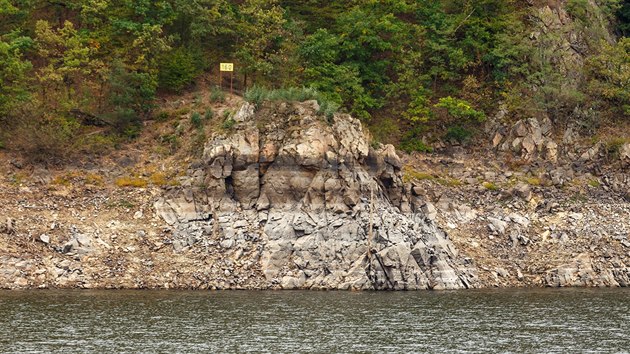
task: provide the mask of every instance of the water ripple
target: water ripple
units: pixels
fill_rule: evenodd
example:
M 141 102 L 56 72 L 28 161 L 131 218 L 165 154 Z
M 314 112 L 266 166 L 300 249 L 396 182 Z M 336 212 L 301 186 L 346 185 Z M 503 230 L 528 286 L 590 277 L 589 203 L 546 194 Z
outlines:
M 56 291 L 0 292 L 0 353 L 95 353 L 110 352 L 125 353 L 146 352 L 165 353 L 216 352 L 293 353 L 312 352 L 321 353 L 376 352 L 399 353 L 422 352 L 457 353 L 560 353 L 573 352 L 596 353 L 628 353 L 630 333 L 630 291 L 623 289 L 534 289 L 439 292 L 364 292 L 263 292 L 257 291 L 225 292 L 127 291 Z

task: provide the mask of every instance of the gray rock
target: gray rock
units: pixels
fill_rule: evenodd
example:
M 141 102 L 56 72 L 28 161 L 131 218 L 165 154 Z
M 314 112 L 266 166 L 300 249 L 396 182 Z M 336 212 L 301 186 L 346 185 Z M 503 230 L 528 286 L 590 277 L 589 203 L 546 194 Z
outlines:
M 12 234 L 15 233 L 14 219 L 8 218 L 0 217 L 0 233 Z
M 492 217 L 488 217 L 488 221 L 490 222 L 489 226 L 490 230 L 495 231 L 499 234 L 505 234 L 506 229 L 508 225 L 507 222 L 504 221 L 497 218 Z
M 428 218 L 433 221 L 434 221 L 437 215 L 437 211 L 435 207 L 432 203 L 428 202 L 426 202 L 422 207 L 422 211 L 426 216 Z
M 157 214 L 183 235 L 176 235 L 173 246 L 188 233 L 200 239 L 199 245 L 216 241 L 215 209 L 219 210 L 221 230 L 220 252 L 240 252 L 238 258 L 243 257 L 240 248 L 249 247 L 256 249 L 258 264 L 268 286 L 289 289 L 305 288 L 324 289 L 452 289 L 476 287 L 475 271 L 460 258 L 454 246 L 432 221 L 436 216 L 435 206 L 427 202 L 415 213 L 410 205 L 417 196 L 403 183 L 402 174 L 403 163 L 392 145 L 383 146 L 378 150 L 370 149 L 359 122 L 346 115 L 336 114 L 331 125 L 317 117 L 316 105 L 312 103 L 279 105 L 268 111 L 263 106 L 250 115 L 241 107 L 247 117 L 229 137 L 214 136 L 205 145 L 202 165 L 192 170 L 188 183 L 173 189 L 154 204 Z M 476 218 L 476 212 L 466 205 L 461 205 L 453 210 L 463 222 Z M 292 119 L 266 119 L 267 115 L 277 112 Z M 203 181 L 203 188 L 193 188 L 192 180 Z M 184 244 L 177 246 L 177 251 L 183 250 Z M 198 243 L 187 243 L 192 249 Z
M 39 236 L 39 241 L 47 245 L 50 243 L 50 237 L 48 235 L 44 234 L 43 234 Z

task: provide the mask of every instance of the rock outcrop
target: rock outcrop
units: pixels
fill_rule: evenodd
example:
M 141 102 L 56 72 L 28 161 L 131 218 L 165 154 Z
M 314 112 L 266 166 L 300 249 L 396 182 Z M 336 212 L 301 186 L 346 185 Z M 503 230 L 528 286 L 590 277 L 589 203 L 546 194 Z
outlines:
M 175 236 L 174 247 L 182 248 L 215 242 L 236 261 L 245 256 L 256 259 L 269 287 L 291 289 L 451 289 L 476 287 L 476 275 L 471 265 L 462 259 L 446 235 L 427 217 L 411 192 L 405 189 L 402 179 L 402 162 L 391 145 L 375 150 L 368 145 L 359 122 L 347 115 L 336 115 L 330 122 L 317 115 L 317 102 L 311 101 L 299 104 L 267 105 L 257 110 L 250 104 L 245 104 L 236 115 L 238 124 L 230 134 L 218 135 L 206 143 L 202 161 L 193 165 L 179 187 L 172 189 L 154 204 L 156 211 L 173 229 Z

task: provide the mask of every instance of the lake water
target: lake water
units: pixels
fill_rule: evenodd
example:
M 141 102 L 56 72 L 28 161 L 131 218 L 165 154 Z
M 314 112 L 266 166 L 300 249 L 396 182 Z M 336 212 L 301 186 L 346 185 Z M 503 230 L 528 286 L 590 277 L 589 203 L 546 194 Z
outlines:
M 212 352 L 319 352 L 323 353 L 374 352 L 402 353 L 415 352 L 471 352 L 620 353 L 630 351 L 630 289 L 535 289 L 531 290 L 497 290 L 441 292 L 266 292 L 246 291 L 224 292 L 134 291 L 56 291 L 0 292 L 0 353 L 36 352 L 114 352 L 189 353 Z

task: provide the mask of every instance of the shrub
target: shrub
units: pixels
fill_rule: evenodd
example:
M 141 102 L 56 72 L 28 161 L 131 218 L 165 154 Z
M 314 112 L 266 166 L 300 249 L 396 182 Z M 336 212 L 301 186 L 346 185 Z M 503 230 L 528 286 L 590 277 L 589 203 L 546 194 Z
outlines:
M 169 181 L 166 175 L 166 174 L 159 172 L 155 172 L 149 176 L 149 179 L 152 184 L 156 186 L 164 186 L 170 183 L 169 182 Z
M 525 179 L 525 182 L 530 185 L 535 186 L 541 186 L 543 183 L 541 179 L 537 177 L 530 177 Z
M 158 79 L 159 87 L 162 89 L 179 93 L 185 88 L 191 85 L 195 79 L 201 72 L 201 66 L 195 52 L 187 48 L 180 47 L 164 55 L 159 62 L 159 70 Z
M 621 116 L 630 117 L 630 38 L 623 38 L 619 39 L 619 42 L 613 45 L 603 42 L 602 47 L 599 54 L 592 57 L 587 60 L 586 67 L 587 75 L 589 79 L 588 88 L 589 92 L 594 96 L 607 103 L 612 109 L 617 111 Z
M 191 115 L 191 123 L 195 128 L 200 129 L 202 128 L 202 124 L 203 124 L 201 116 L 198 112 L 193 112 Z
M 153 103 L 156 90 L 156 82 L 153 76 L 147 73 L 129 71 L 120 63 L 115 63 L 108 80 L 109 88 L 109 95 L 107 99 L 109 108 L 109 113 L 105 115 L 108 121 L 115 127 L 118 132 L 122 133 L 131 138 L 138 135 L 141 124 L 141 118 L 149 113 L 154 105 Z
M 172 153 L 177 150 L 180 146 L 181 145 L 177 135 L 173 134 L 166 134 L 168 135 L 164 135 L 159 138 L 160 143 L 168 148 L 169 152 Z
M 246 90 L 243 97 L 247 101 L 254 104 L 255 106 L 259 106 L 261 105 L 263 101 L 267 99 L 268 91 L 262 87 L 255 85 Z
M 470 104 L 464 100 L 459 99 L 450 96 L 441 98 L 435 107 L 440 108 L 445 108 L 449 115 L 460 121 L 466 121 L 481 122 L 485 121 L 486 117 L 484 112 L 473 109 Z
M 437 178 L 430 173 L 419 171 L 407 166 L 406 165 L 403 169 L 403 180 L 405 183 L 409 182 L 413 180 L 434 180 Z
M 213 119 L 214 113 L 211 108 L 209 108 L 205 111 L 204 115 L 204 119 L 207 120 Z
M 471 131 L 461 126 L 453 126 L 449 128 L 448 129 L 444 139 L 449 140 L 453 140 L 463 144 L 469 142 L 472 136 L 473 135 Z
M 412 139 L 403 140 L 400 145 L 400 149 L 408 153 L 417 152 L 432 153 L 434 148 L 424 143 L 421 139 L 410 138 Z
M 117 145 L 119 139 L 115 136 L 111 135 L 95 134 L 88 134 L 80 137 L 76 140 L 78 150 L 85 153 L 98 154 L 103 154 L 111 151 L 115 149 Z
M 588 181 L 588 185 L 593 188 L 598 188 L 602 185 L 601 184 L 598 179 L 591 179 Z
M 318 113 L 330 120 L 340 107 L 338 103 L 328 97 L 321 94 L 316 90 L 312 88 L 308 88 L 304 87 L 300 88 L 293 88 L 295 87 L 270 90 L 260 86 L 254 85 L 247 90 L 244 95 L 244 99 L 258 107 L 262 102 L 267 101 L 298 102 L 302 102 L 310 100 L 317 100 L 319 107 Z
M 333 101 L 325 99 L 321 100 L 318 100 L 318 101 L 320 108 L 318 112 L 318 114 L 320 114 L 324 116 L 329 122 L 331 121 L 334 115 L 338 110 L 341 106 L 339 104 Z
M 432 114 L 429 106 L 430 102 L 426 96 L 424 91 L 419 91 L 412 100 L 409 104 L 407 111 L 403 113 L 404 118 L 414 123 L 421 122 L 428 122 Z
M 617 138 L 613 138 L 607 141 L 605 145 L 606 149 L 607 156 L 610 158 L 614 159 L 618 158 L 620 153 L 621 147 L 625 144 L 630 142 L 630 140 L 624 138 L 618 137 Z
M 161 111 L 161 112 L 157 114 L 155 119 L 160 122 L 162 122 L 167 121 L 170 117 L 169 113 L 166 111 Z
M 100 175 L 93 173 L 87 173 L 85 177 L 85 181 L 88 185 L 89 184 L 97 186 L 101 186 L 104 185 L 104 178 Z
M 75 118 L 69 117 L 58 116 L 50 118 L 30 117 L 20 121 L 12 137 L 11 143 L 19 150 L 25 151 L 28 157 L 37 162 L 54 163 L 61 162 L 71 158 L 76 154 L 76 137 L 81 127 Z
M 433 152 L 433 148 L 424 143 L 420 137 L 423 131 L 423 127 L 415 127 L 408 132 L 404 135 L 400 144 L 400 149 L 408 153 L 416 152 L 420 152 L 429 153 Z
M 236 125 L 236 122 L 232 117 L 225 119 L 222 125 L 222 128 L 226 130 L 230 130 L 231 129 Z
M 210 100 L 213 102 L 224 102 L 225 100 L 225 94 L 221 89 L 221 88 L 217 86 L 213 86 L 210 93 Z

